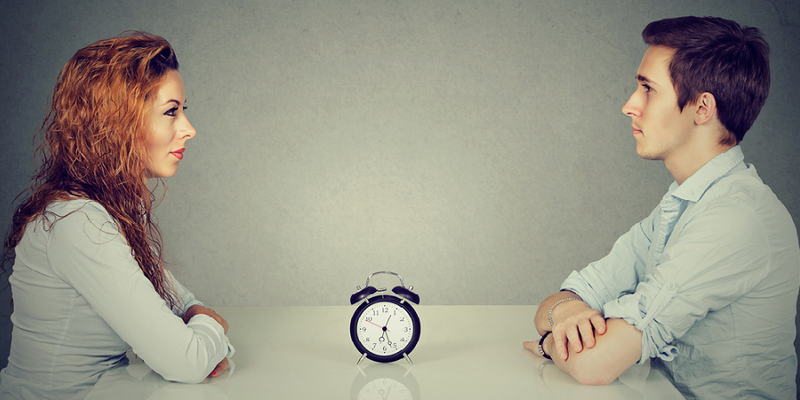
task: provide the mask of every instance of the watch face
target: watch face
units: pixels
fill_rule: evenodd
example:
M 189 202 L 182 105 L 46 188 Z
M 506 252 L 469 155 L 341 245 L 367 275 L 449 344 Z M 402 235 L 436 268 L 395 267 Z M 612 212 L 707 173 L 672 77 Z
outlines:
M 380 362 L 389 362 L 396 361 L 412 351 L 419 339 L 420 327 L 418 316 L 411 306 L 406 302 L 401 303 L 399 299 L 393 296 L 384 295 L 370 298 L 358 307 L 351 321 L 350 331 L 352 340 L 356 347 L 362 354 L 366 353 L 369 359 Z

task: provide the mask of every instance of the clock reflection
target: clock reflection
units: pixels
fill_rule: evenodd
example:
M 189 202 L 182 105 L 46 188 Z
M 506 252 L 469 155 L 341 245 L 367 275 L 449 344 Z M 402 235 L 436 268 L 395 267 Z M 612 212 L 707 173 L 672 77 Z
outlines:
M 371 364 L 364 367 L 357 366 L 358 372 L 351 386 L 351 394 L 350 398 L 353 400 L 419 400 L 421 397 L 418 384 L 414 376 L 411 372 L 411 368 L 407 368 L 397 364 Z

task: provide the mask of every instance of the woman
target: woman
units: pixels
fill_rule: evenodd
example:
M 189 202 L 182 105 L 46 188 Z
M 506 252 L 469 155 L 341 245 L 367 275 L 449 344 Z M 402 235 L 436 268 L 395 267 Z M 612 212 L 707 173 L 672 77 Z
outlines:
M 138 32 L 127 36 L 101 40 L 78 51 L 60 72 L 42 129 L 43 141 L 37 152 L 42 162 L 21 205 L 15 211 L 11 229 L 6 239 L 3 269 L 13 260 L 13 272 L 9 278 L 14 302 L 12 344 L 7 368 L 0 372 L 0 398 L 82 398 L 104 371 L 127 362 L 125 354 L 129 348 L 166 379 L 184 382 L 197 382 L 228 369 L 227 356 L 233 354 L 225 335 L 228 327 L 224 319 L 204 306 L 171 275 L 161 260 L 161 235 L 151 216 L 155 198 L 147 183 L 174 175 L 184 154 L 185 142 L 197 134 L 184 113 L 185 93 L 175 54 L 166 39 Z

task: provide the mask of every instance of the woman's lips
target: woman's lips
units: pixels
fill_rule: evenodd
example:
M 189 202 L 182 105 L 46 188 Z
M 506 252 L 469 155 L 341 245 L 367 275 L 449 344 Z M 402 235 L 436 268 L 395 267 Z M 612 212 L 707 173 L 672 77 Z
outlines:
M 177 159 L 181 160 L 183 157 L 183 153 L 185 150 L 186 149 L 181 149 L 171 152 L 170 154 L 174 155 Z

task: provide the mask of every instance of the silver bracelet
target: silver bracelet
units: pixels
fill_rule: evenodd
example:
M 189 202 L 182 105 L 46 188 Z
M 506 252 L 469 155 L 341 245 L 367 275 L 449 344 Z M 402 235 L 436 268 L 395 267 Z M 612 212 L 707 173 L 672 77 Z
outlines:
M 568 297 L 570 298 L 565 298 L 558 301 L 551 306 L 548 313 L 548 320 L 551 328 L 552 326 L 553 328 L 553 324 L 552 313 L 554 308 L 558 305 L 564 302 L 571 300 L 582 300 L 582 299 L 575 297 Z

